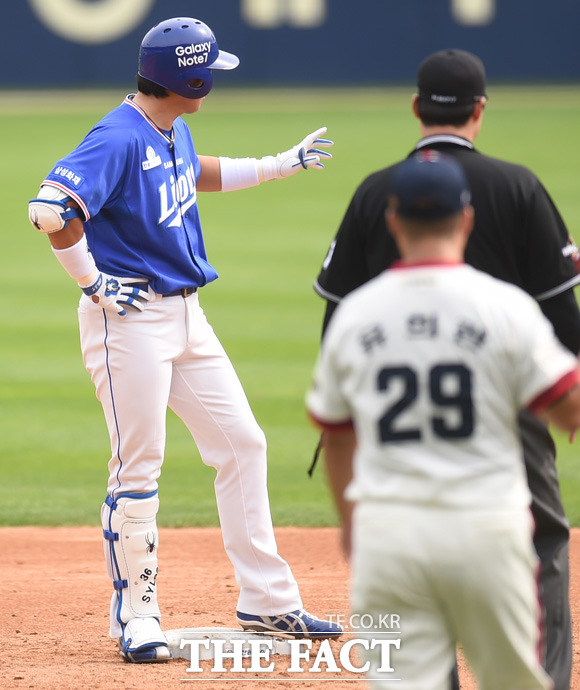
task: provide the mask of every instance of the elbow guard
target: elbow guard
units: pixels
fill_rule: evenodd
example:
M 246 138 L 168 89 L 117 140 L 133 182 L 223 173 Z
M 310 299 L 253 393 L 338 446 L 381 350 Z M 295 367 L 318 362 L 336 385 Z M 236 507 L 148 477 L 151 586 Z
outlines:
M 40 189 L 38 197 L 29 201 L 29 221 L 41 232 L 47 234 L 59 231 L 66 227 L 70 219 L 81 216 L 78 209 L 66 205 L 66 201 L 72 199 L 66 193 L 55 187 L 43 185 Z

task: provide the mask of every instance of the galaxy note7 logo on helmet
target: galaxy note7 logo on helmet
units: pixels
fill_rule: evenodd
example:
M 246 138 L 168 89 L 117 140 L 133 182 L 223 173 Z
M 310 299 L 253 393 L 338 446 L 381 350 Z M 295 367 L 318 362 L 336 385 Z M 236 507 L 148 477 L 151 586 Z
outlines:
M 177 62 L 179 67 L 183 67 L 206 64 L 208 60 L 211 44 L 208 40 L 206 42 L 184 46 L 178 46 L 174 49 L 177 56 Z

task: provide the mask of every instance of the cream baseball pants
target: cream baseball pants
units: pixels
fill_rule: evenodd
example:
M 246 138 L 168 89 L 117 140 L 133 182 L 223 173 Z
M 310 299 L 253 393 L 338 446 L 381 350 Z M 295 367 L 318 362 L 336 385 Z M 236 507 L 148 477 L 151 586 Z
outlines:
M 356 506 L 353 525 L 352 606 L 358 620 L 366 620 L 365 634 L 378 639 L 399 641 L 390 643 L 390 666 L 381 657 L 381 644 L 366 652 L 372 688 L 405 690 L 448 690 L 457 644 L 461 647 L 477 679 L 479 690 L 544 690 L 552 687 L 540 664 L 540 611 L 536 578 L 537 560 L 532 543 L 532 520 L 528 510 L 501 511 L 453 510 L 414 505 L 365 502 Z M 396 628 L 384 627 L 394 617 L 398 624 Z

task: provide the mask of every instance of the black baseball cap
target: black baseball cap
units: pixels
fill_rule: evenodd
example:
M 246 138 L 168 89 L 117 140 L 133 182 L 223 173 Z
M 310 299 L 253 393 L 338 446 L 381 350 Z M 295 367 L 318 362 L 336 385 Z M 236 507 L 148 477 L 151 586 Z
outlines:
M 471 196 L 467 180 L 462 168 L 454 158 L 436 151 L 427 149 L 414 154 L 398 165 L 396 169 L 391 192 L 396 202 L 396 212 L 402 217 L 420 220 L 438 220 L 458 213 L 466 206 L 470 204 Z
M 424 60 L 419 67 L 417 78 L 418 93 L 421 100 L 444 106 L 449 105 L 466 105 L 487 97 L 486 90 L 486 75 L 483 63 L 478 56 L 466 51 L 455 49 L 448 49 L 433 53 Z

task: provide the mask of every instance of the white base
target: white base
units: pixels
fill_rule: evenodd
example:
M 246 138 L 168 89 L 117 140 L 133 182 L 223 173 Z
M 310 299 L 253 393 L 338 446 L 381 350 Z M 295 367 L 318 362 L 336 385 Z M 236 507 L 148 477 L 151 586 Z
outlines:
M 188 643 L 182 647 L 182 640 L 196 640 L 213 639 L 225 641 L 224 651 L 233 651 L 233 647 L 228 648 L 228 642 L 241 639 L 248 642 L 254 640 L 262 641 L 267 640 L 272 642 L 271 654 L 290 655 L 291 647 L 288 639 L 266 633 L 262 633 L 240 629 L 214 628 L 202 628 L 187 628 L 165 631 L 172 658 L 181 658 L 191 661 L 191 647 Z M 211 643 L 208 650 L 204 647 L 199 647 L 199 660 L 214 659 L 214 647 Z M 242 656 L 250 656 L 250 645 L 242 645 Z

